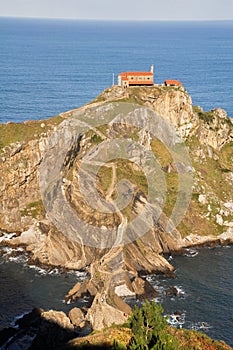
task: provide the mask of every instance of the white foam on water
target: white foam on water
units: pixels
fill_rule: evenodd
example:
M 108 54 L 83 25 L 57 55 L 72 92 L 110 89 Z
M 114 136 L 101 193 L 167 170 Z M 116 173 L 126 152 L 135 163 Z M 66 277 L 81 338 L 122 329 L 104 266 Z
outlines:
M 24 312 L 16 316 L 15 316 L 13 320 L 10 324 L 11 327 L 18 328 L 18 325 L 16 325 L 16 322 L 21 319 L 27 314 L 28 314 L 29 311 L 25 311 L 27 312 Z
M 36 271 L 37 275 L 37 276 L 44 275 L 55 275 L 53 276 L 58 275 L 63 273 L 57 268 L 58 267 L 52 268 L 52 269 L 48 267 L 49 268 L 44 268 L 40 266 L 35 265 L 31 265 L 25 264 L 26 269 L 27 268 L 34 269 Z
M 76 276 L 78 280 L 82 281 L 86 279 L 88 274 L 87 272 L 83 271 L 73 270 L 69 270 L 68 273 L 69 274 L 75 275 Z
M 67 274 L 71 274 L 76 276 L 79 281 L 85 280 L 87 276 L 87 272 L 75 270 L 63 271 L 65 270 L 61 269 L 58 267 L 50 268 L 48 265 L 48 268 L 44 268 L 36 265 L 28 265 L 27 262 L 24 266 L 27 268 L 33 269 L 36 271 L 37 275 L 37 276 L 46 275 L 55 276 L 60 275 L 64 273 Z
M 14 249 L 10 247 L 3 247 L 2 249 L 4 253 L 3 252 L 3 257 L 6 257 L 13 252 Z
M 8 257 L 8 259 L 10 262 L 21 263 L 25 263 L 27 259 L 22 255 L 18 256 L 12 256 Z
M 186 253 L 184 255 L 188 257 L 196 257 L 194 256 L 198 255 L 198 251 L 195 249 L 188 248 L 187 250 L 186 248 Z
M 58 275 L 63 273 L 65 269 L 59 269 L 61 268 L 57 267 L 52 268 L 48 266 L 48 268 L 44 268 L 40 266 L 34 265 L 29 265 L 28 262 L 29 259 L 28 254 L 23 247 L 14 247 L 2 246 L 1 249 L 3 253 L 2 257 L 5 258 L 5 262 L 3 259 L 0 263 L 1 264 L 2 264 L 8 261 L 10 262 L 19 263 L 23 264 L 24 268 L 27 268 L 35 270 L 37 274 L 37 276 L 46 275 Z M 65 273 L 75 275 L 79 281 L 85 280 L 88 274 L 84 271 L 72 270 L 68 270 L 70 271 L 65 271 Z M 11 237 L 16 234 L 5 234 L 4 237 Z
M 193 330 L 199 330 L 206 331 L 211 328 L 213 327 L 206 322 L 198 322 L 193 324 L 192 324 L 190 328 Z
M 158 297 L 151 299 L 154 301 L 158 304 L 161 304 L 162 300 L 162 299 L 159 295 Z
M 16 233 L 7 233 L 3 232 L 1 237 L 0 238 L 0 243 L 4 241 L 10 241 L 10 239 L 16 236 Z
M 146 279 L 153 287 L 158 293 L 163 294 L 163 293 L 165 289 L 165 287 L 161 285 L 160 281 L 154 279 L 153 276 L 153 275 L 151 276 L 146 276 Z
M 50 275 L 56 275 L 60 274 L 60 272 L 58 268 L 55 268 L 51 270 L 47 273 Z
M 178 295 L 179 296 L 185 296 L 186 294 L 186 293 L 183 288 L 182 286 L 175 286 L 177 285 L 173 286 L 177 289 Z
M 25 249 L 22 247 L 18 247 L 16 248 L 15 248 L 17 252 L 20 252 L 25 253 Z
M 185 312 L 181 313 L 176 313 L 168 315 L 165 315 L 165 317 L 168 317 L 167 321 L 169 325 L 179 328 L 182 328 L 185 323 Z
M 82 300 L 83 302 L 88 303 L 89 301 L 89 297 L 85 296 L 84 296 Z
M 34 269 L 37 273 L 39 275 L 44 275 L 49 274 L 47 273 L 49 272 L 44 269 L 35 265 L 28 265 L 24 266 L 27 267 L 31 269 Z
M 28 261 L 28 257 L 23 247 L 13 247 L 3 246 L 5 247 L 1 247 L 1 249 L 3 252 L 2 258 L 3 257 L 7 261 L 18 263 L 25 263 Z M 0 262 L 3 263 L 4 263 L 4 261 Z

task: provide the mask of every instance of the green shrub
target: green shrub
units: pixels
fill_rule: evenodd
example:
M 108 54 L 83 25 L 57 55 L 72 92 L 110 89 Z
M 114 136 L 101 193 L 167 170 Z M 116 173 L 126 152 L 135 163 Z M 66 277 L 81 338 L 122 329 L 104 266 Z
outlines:
M 113 349 L 116 350 L 126 350 L 126 347 L 118 342 L 117 340 L 114 340 Z
M 134 312 L 130 319 L 130 327 L 132 330 L 134 336 L 132 342 L 130 346 L 130 350 L 176 350 L 179 348 L 177 342 L 173 336 L 168 333 L 167 328 L 167 323 L 166 319 L 162 315 L 163 311 L 162 306 L 157 304 L 153 302 L 146 301 L 144 305 L 141 308 L 135 307 Z

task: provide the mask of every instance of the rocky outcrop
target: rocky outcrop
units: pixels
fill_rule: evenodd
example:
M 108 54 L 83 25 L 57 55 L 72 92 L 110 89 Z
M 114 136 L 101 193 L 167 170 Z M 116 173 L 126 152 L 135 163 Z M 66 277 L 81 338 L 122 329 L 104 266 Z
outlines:
M 233 212 L 232 201 L 232 122 L 220 108 L 207 113 L 198 108 L 193 108 L 191 98 L 183 88 L 160 87 L 149 88 L 131 88 L 123 90 L 117 86 L 107 90 L 89 106 L 62 114 L 61 125 L 52 127 L 45 132 L 44 128 L 27 141 L 3 145 L 0 155 L 0 230 L 15 234 L 11 236 L 0 238 L 1 243 L 13 246 L 22 245 L 31 255 L 31 259 L 39 263 L 73 269 L 87 269 L 89 277 L 81 284 L 77 284 L 68 294 L 66 299 L 72 301 L 87 294 L 92 302 L 85 318 L 96 330 L 114 323 L 122 323 L 131 311 L 122 298 L 126 296 L 135 296 L 142 298 L 155 295 L 155 291 L 141 276 L 147 273 L 157 273 L 172 274 L 174 269 L 162 254 L 179 251 L 185 247 L 216 242 L 221 244 L 233 242 L 232 233 Z M 156 170 L 148 175 L 161 174 L 156 180 L 156 201 L 152 203 L 143 171 L 150 170 L 150 162 L 155 158 L 158 164 Z M 126 151 L 119 162 L 109 158 L 111 141 L 119 139 L 126 143 Z M 185 140 L 192 164 L 176 155 L 176 151 L 181 145 L 181 135 Z M 98 164 L 89 175 L 81 165 L 91 163 L 98 153 L 107 161 Z M 71 328 L 82 323 L 83 317 L 75 308 L 70 316 L 72 320 Z M 183 209 L 181 204 L 186 200 L 188 204 L 185 218 L 178 228 L 175 220 Z M 186 174 L 194 174 L 193 195 L 185 193 L 185 187 L 188 183 Z M 126 119 L 122 114 L 122 99 L 131 103 L 123 105 L 128 112 Z M 107 125 L 101 121 L 104 113 L 111 115 Z M 139 112 L 142 105 L 149 107 L 145 114 Z M 64 156 L 61 163 L 59 149 Z M 160 180 L 163 176 L 168 188 Z M 104 104 L 111 101 L 119 101 L 114 104 Z M 95 235 L 95 226 L 101 234 Z M 88 120 L 92 128 L 86 128 Z M 170 124 L 177 132 L 171 132 Z M 98 202 L 98 210 L 92 206 Z M 119 181 L 126 177 L 129 182 Z M 120 149 L 119 145 L 114 144 L 115 149 Z M 54 181 L 50 183 L 48 173 Z M 80 185 L 81 175 L 84 188 Z M 177 208 L 174 215 L 172 206 Z M 40 170 L 44 164 L 44 173 Z M 84 192 L 90 194 L 87 199 Z M 135 143 L 128 143 L 131 138 Z M 136 224 L 130 225 L 137 218 Z M 73 219 L 78 216 L 79 222 Z
M 145 87 L 134 87 L 126 89 L 122 89 L 119 87 L 114 87 L 103 92 L 98 98 L 99 101 L 106 101 L 128 99 L 137 103 L 142 104 L 151 108 L 154 110 L 172 125 L 183 139 L 196 135 L 202 145 L 210 146 L 219 151 L 223 145 L 233 140 L 233 135 L 232 128 L 233 124 L 232 119 L 228 117 L 226 112 L 220 108 L 217 108 L 208 112 L 204 112 L 202 108 L 198 106 L 193 107 L 191 97 L 183 87 L 179 88 L 166 88 L 163 86 L 159 86 L 155 88 Z
M 67 329 L 72 331 L 74 330 L 74 326 L 71 323 L 71 321 L 64 312 L 60 311 L 50 310 L 48 311 L 44 311 L 41 313 L 41 317 L 46 321 L 53 323 L 64 329 Z
M 146 105 L 154 109 L 157 113 L 165 118 L 178 132 L 180 136 L 184 139 L 191 135 L 198 124 L 198 119 L 193 113 L 192 102 L 191 98 L 183 88 L 179 89 L 173 89 L 169 90 L 161 88 L 160 87 L 161 91 L 158 97 L 152 90 L 148 95 L 146 89 L 140 98 Z
M 157 87 L 132 87 L 127 89 L 123 89 L 119 87 L 115 87 L 105 90 L 98 98 L 98 100 L 109 101 L 127 99 L 133 102 L 147 106 L 153 109 L 174 127 L 182 138 L 186 138 L 193 133 L 198 124 L 198 117 L 193 113 L 192 100 L 184 88 L 166 88 L 162 85 Z
M 137 250 L 131 251 L 126 247 L 112 248 L 107 254 L 103 256 L 101 260 L 93 263 L 89 269 L 90 279 L 82 283 L 78 282 L 69 292 L 66 297 L 66 301 L 70 301 L 74 302 L 77 299 L 86 295 L 91 296 L 92 302 L 85 319 L 91 323 L 93 329 L 100 329 L 107 326 L 110 326 L 114 319 L 116 324 L 125 322 L 130 311 L 130 307 L 122 300 L 122 297 L 131 296 L 136 296 L 140 298 L 151 297 L 156 297 L 157 293 L 149 283 L 138 276 L 138 272 L 164 272 L 171 275 L 173 268 L 165 259 L 154 253 L 154 265 L 152 259 L 153 255 L 152 251 L 146 258 L 142 255 L 138 255 Z M 132 257 L 137 257 L 138 261 L 132 262 Z M 157 264 L 160 259 L 160 265 Z
M 203 111 L 200 107 L 197 111 L 200 120 L 199 125 L 197 132 L 197 135 L 199 140 L 202 145 L 211 146 L 214 150 L 219 150 L 227 143 L 233 140 L 233 124 L 232 119 L 228 117 L 226 112 L 220 108 L 217 108 L 209 112 L 205 113 Z
M 0 226 L 2 230 L 11 231 L 20 231 L 24 228 L 33 223 L 33 215 L 23 215 L 23 210 L 31 203 L 37 204 L 39 200 L 38 171 L 38 168 L 41 161 L 41 155 L 39 149 L 39 140 L 34 140 L 25 145 L 17 144 L 17 153 L 14 144 L 4 148 L 2 152 L 0 164 L 1 168 L 0 177 L 0 210 L 2 214 L 0 218 Z

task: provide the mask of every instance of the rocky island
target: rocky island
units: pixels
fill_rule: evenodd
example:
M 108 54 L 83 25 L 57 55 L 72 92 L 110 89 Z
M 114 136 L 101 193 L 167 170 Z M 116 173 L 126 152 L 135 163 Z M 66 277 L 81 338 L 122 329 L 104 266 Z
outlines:
M 74 302 L 74 308 L 67 317 L 51 312 L 44 312 L 45 318 L 63 319 L 67 328 L 82 327 L 89 321 L 93 330 L 124 323 L 132 310 L 124 299 L 127 295 L 143 299 L 156 297 L 156 291 L 142 275 L 156 273 L 170 275 L 174 273 L 174 268 L 166 257 L 172 254 L 181 254 L 186 248 L 207 245 L 211 246 L 233 244 L 233 122 L 221 108 L 205 112 L 200 107 L 192 105 L 191 97 L 183 87 L 166 87 L 162 86 L 121 88 L 113 85 L 88 105 L 42 121 L 29 121 L 22 124 L 8 123 L 0 126 L 0 228 L 2 245 L 21 246 L 30 254 L 30 259 L 37 264 L 87 271 L 89 276 L 82 284 L 78 282 L 66 295 L 66 302 Z M 156 159 L 156 170 L 158 174 L 156 192 L 151 194 L 149 183 L 151 174 L 148 169 L 148 160 Z M 111 159 L 106 156 L 114 139 L 125 143 L 127 151 L 121 158 L 117 152 Z M 75 307 L 75 300 L 87 294 L 91 301 L 88 309 L 81 311 Z M 102 157 L 96 169 L 92 168 L 89 176 L 83 164 L 94 162 L 99 151 Z M 92 227 L 97 227 L 102 234 L 98 243 Z M 84 224 L 84 230 L 73 219 L 73 212 Z M 62 163 L 58 163 L 58 150 L 64 151 Z M 112 117 L 96 123 L 104 115 Z M 132 222 L 141 229 L 135 233 Z M 98 199 L 97 209 L 90 204 Z M 84 192 L 92 193 L 84 200 Z M 157 199 L 152 204 L 151 197 Z M 78 132 L 75 125 L 78 120 Z M 80 177 L 84 185 L 80 186 Z M 73 141 L 66 144 L 67 139 Z M 122 203 L 127 203 L 119 209 Z

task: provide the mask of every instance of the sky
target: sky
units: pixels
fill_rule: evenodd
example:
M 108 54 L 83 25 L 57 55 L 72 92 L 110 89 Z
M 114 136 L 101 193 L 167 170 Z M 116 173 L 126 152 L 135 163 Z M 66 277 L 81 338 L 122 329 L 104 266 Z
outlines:
M 0 16 L 56 18 L 62 18 L 112 20 L 233 20 L 233 0 L 0 0 Z

